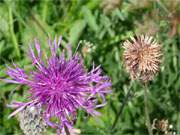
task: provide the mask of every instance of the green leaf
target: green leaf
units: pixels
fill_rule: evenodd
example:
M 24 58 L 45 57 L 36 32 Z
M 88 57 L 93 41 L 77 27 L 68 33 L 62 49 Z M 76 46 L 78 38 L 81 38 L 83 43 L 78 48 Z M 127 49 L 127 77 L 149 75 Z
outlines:
M 85 5 L 84 7 L 83 5 L 82 10 L 84 17 L 85 20 L 91 29 L 96 32 L 98 30 L 98 26 L 96 22 L 96 19 L 93 15 L 91 11 L 92 10 L 89 10 Z
M 70 28 L 69 39 L 70 43 L 75 44 L 76 44 L 78 40 L 82 34 L 83 31 L 86 25 L 86 22 L 83 20 L 78 20 L 74 22 L 74 25 L 73 23 L 71 30 Z

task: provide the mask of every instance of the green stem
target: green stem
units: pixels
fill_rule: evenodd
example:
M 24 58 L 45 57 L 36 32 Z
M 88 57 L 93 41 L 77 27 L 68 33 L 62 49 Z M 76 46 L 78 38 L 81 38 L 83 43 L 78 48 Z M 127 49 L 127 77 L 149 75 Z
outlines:
M 176 127 L 177 131 L 177 135 L 179 135 L 180 133 L 180 128 L 179 129 L 178 127 L 180 127 L 180 112 L 177 110 L 178 114 L 177 114 L 177 129 Z M 179 104 L 178 109 L 180 109 L 180 105 Z
M 18 45 L 17 39 L 15 34 L 14 31 L 13 19 L 12 10 L 10 6 L 8 5 L 9 20 L 10 29 L 10 33 L 12 38 L 12 40 L 15 50 L 17 57 L 20 58 L 20 51 Z
M 153 135 L 151 127 L 150 119 L 149 115 L 148 104 L 148 95 L 147 90 L 148 92 L 147 88 L 147 84 L 145 84 L 144 87 L 144 103 L 145 117 L 145 121 L 148 131 L 149 135 Z
M 48 0 L 44 0 L 46 1 L 43 1 L 43 5 L 42 14 L 42 19 L 44 23 L 46 20 L 47 13 L 48 9 Z

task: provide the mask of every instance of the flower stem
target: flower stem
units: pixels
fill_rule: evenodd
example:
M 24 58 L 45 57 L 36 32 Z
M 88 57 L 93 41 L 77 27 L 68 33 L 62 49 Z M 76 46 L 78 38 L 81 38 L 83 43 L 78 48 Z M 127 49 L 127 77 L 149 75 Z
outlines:
M 18 45 L 18 44 L 15 33 L 14 32 L 13 19 L 12 10 L 9 4 L 8 6 L 9 20 L 10 29 L 10 33 L 12 38 L 12 40 L 15 50 L 17 57 L 20 58 L 20 51 Z
M 69 130 L 67 126 L 65 126 L 65 131 L 66 135 L 70 135 L 70 134 Z
M 43 6 L 42 11 L 42 19 L 44 23 L 46 20 L 48 9 L 48 2 L 51 2 L 47 0 L 43 1 L 45 2 L 42 2 Z
M 144 103 L 145 117 L 145 121 L 148 131 L 149 135 L 153 135 L 151 128 L 150 117 L 149 116 L 148 103 L 148 97 L 147 93 L 148 95 L 147 90 L 148 92 L 147 84 L 142 85 L 144 86 Z

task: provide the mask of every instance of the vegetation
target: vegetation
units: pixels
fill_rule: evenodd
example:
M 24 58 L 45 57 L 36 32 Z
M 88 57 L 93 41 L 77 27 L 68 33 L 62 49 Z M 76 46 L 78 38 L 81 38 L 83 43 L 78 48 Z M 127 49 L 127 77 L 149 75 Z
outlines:
M 74 51 L 77 47 L 78 43 L 80 43 L 79 51 L 84 58 L 87 68 L 91 67 L 93 62 L 97 65 L 101 65 L 104 73 L 110 76 L 113 84 L 112 88 L 113 92 L 107 98 L 107 106 L 98 110 L 103 114 L 99 117 L 92 117 L 81 111 L 78 112 L 77 120 L 75 123 L 75 128 L 80 129 L 82 135 L 147 135 L 148 131 L 145 124 L 143 95 L 144 91 L 142 85 L 137 81 L 131 81 L 129 75 L 125 70 L 122 56 L 123 50 L 122 46 L 124 41 L 130 38 L 130 36 L 145 34 L 154 36 L 158 43 L 160 43 L 163 49 L 163 60 L 159 74 L 148 84 L 148 107 L 151 124 L 157 120 L 168 120 L 169 124 L 174 126 L 170 129 L 180 135 L 180 43 L 180 0 L 87 0 L 1 0 L 0 5 L 0 87 L 0 135 L 19 135 L 23 134 L 20 128 L 17 117 L 8 119 L 8 115 L 14 110 L 6 106 L 14 100 L 24 101 L 28 98 L 27 87 L 4 83 L 2 79 L 7 78 L 6 72 L 6 65 L 12 65 L 13 61 L 21 67 L 27 69 L 31 69 L 31 63 L 28 55 L 28 51 L 29 44 L 33 44 L 35 38 L 41 41 L 43 47 L 47 47 L 47 37 L 63 36 L 63 46 L 70 41 Z M 46 134 L 50 135 L 55 134 L 55 130 L 49 128 Z M 153 134 L 164 134 L 160 129 L 156 129 Z

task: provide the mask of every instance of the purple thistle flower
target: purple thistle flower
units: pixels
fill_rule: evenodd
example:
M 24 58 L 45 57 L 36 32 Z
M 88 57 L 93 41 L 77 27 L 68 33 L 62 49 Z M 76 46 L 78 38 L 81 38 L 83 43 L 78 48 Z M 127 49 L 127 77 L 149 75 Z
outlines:
M 62 39 L 61 35 L 57 43 L 56 36 L 53 43 L 50 39 L 48 42 L 50 48 L 51 54 L 49 59 L 46 55 L 44 60 L 43 60 L 41 47 L 39 42 L 35 39 L 35 52 L 30 45 L 30 55 L 32 59 L 32 63 L 35 67 L 37 71 L 31 71 L 28 76 L 24 70 L 19 68 L 18 66 L 14 64 L 14 68 L 8 67 L 7 74 L 12 78 L 11 80 L 5 79 L 6 82 L 27 85 L 29 88 L 30 98 L 29 102 L 24 103 L 20 102 L 14 102 L 11 106 L 17 109 L 10 116 L 10 117 L 21 111 L 28 106 L 33 106 L 37 107 L 41 110 L 43 110 L 43 118 L 49 126 L 57 129 L 57 132 L 61 132 L 66 128 L 71 128 L 75 119 L 76 121 L 76 113 L 78 109 L 84 109 L 88 113 L 94 116 L 100 114 L 94 109 L 104 106 L 106 103 L 105 96 L 110 92 L 111 82 L 108 76 L 102 76 L 102 72 L 99 65 L 98 67 L 93 66 L 92 71 L 88 72 L 84 69 L 83 59 L 76 53 L 72 56 L 71 46 L 67 45 L 68 54 L 68 58 L 65 58 L 65 54 L 64 49 L 60 55 L 56 54 Z M 102 104 L 98 104 L 98 97 L 101 97 Z

